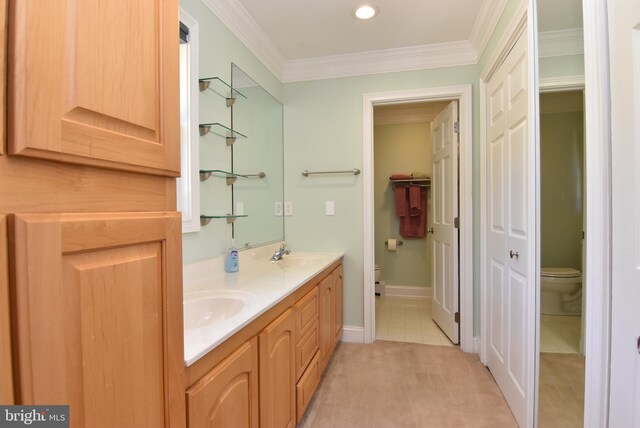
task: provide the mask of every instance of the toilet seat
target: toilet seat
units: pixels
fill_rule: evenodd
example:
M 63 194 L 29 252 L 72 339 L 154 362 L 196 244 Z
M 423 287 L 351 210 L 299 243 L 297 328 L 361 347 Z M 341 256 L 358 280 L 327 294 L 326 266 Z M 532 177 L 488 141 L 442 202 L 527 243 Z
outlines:
M 552 278 L 577 278 L 581 277 L 581 272 L 575 269 L 571 268 L 541 268 L 541 277 Z

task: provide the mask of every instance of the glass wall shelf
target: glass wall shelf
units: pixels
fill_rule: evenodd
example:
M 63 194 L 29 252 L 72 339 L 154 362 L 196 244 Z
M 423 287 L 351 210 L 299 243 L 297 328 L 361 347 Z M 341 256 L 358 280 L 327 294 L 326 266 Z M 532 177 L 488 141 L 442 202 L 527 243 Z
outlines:
M 204 123 L 199 125 L 199 130 L 200 136 L 204 136 L 211 132 L 216 135 L 220 136 L 226 139 L 227 146 L 231 145 L 239 138 L 244 139 L 248 137 L 241 133 L 219 123 Z
M 209 77 L 205 78 L 199 79 L 199 88 L 201 92 L 207 90 L 207 89 L 225 98 L 227 107 L 231 107 L 235 103 L 237 94 L 238 95 L 246 99 L 246 96 L 218 77 Z
M 238 177 L 247 178 L 248 175 L 237 174 L 230 172 L 222 170 L 199 170 L 200 180 L 202 182 L 207 180 L 214 174 L 222 174 L 225 179 L 226 177 L 227 185 L 231 185 L 234 184 Z
M 230 224 L 234 222 L 237 218 L 241 218 L 248 217 L 248 215 L 233 215 L 229 214 L 227 215 L 202 215 L 200 216 L 200 220 L 201 226 L 205 226 L 209 224 L 213 219 L 226 219 L 228 224 Z

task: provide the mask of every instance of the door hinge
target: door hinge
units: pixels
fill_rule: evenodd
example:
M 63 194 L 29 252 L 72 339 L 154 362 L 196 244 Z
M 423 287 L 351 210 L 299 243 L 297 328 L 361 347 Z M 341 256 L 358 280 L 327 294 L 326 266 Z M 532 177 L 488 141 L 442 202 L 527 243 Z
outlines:
M 454 133 L 459 133 L 459 122 L 455 122 L 454 121 L 453 126 Z
M 455 324 L 456 323 L 460 323 L 460 314 L 459 312 L 455 312 L 454 317 Z
M 453 222 L 454 226 L 454 228 L 460 228 L 460 224 L 459 217 L 455 217 Z

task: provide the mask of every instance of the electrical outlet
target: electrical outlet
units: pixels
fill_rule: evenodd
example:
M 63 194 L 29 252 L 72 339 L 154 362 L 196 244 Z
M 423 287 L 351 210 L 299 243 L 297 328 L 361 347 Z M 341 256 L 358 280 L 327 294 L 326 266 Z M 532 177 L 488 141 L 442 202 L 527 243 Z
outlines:
M 292 202 L 284 202 L 284 215 L 287 216 L 292 216 L 293 214 L 293 206 Z
M 283 203 L 281 202 L 275 202 L 274 205 L 274 216 L 283 216 Z
M 335 214 L 335 205 L 334 201 L 327 200 L 325 203 L 325 212 L 327 216 L 334 216 Z

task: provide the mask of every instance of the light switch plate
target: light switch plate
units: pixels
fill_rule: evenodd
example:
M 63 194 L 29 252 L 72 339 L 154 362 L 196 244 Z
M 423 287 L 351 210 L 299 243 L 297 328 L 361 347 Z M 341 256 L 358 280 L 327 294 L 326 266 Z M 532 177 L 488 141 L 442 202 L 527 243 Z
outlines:
M 325 202 L 325 212 L 327 216 L 334 216 L 335 214 L 335 205 L 334 201 L 328 200 L 326 201 Z
M 283 203 L 281 202 L 275 202 L 274 205 L 274 216 L 283 216 Z
M 284 215 L 287 216 L 292 216 L 293 214 L 293 206 L 292 202 L 284 202 Z

